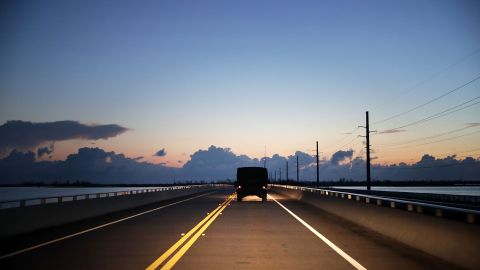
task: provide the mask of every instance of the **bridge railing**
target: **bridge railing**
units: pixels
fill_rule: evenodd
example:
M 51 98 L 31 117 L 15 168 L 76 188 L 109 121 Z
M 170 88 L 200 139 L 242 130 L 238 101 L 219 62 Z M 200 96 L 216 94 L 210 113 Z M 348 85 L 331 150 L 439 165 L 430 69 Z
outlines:
M 65 202 L 83 200 L 103 198 L 131 195 L 141 194 L 155 192 L 159 192 L 192 188 L 210 186 L 221 186 L 224 184 L 205 184 L 203 185 L 190 185 L 174 186 L 158 187 L 150 188 L 119 191 L 103 192 L 82 194 L 70 195 L 64 195 L 44 197 L 24 198 L 26 199 L 10 200 L 0 201 L 0 210 L 10 208 L 26 207 L 36 205 L 48 204 L 53 203 L 61 203 Z
M 442 205 L 394 198 L 372 195 L 349 192 L 320 188 L 273 184 L 270 184 L 270 186 L 303 191 L 319 194 L 321 196 L 327 196 L 336 197 L 348 200 L 352 200 L 368 204 L 373 204 L 382 207 L 386 207 L 429 215 L 451 219 L 465 221 L 468 223 L 479 223 L 478 217 L 480 216 L 480 211 L 476 210 Z

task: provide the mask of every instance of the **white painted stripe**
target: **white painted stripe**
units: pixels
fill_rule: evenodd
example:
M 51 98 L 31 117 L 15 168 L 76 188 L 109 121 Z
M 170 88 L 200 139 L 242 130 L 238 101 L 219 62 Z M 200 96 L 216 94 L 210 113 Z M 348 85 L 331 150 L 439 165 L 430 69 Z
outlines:
M 332 242 L 307 223 L 278 201 L 273 197 L 269 195 L 268 196 L 272 199 L 285 210 L 296 219 L 325 243 L 342 257 L 357 269 L 360 270 L 366 270 L 366 268 L 359 263 L 354 259 L 342 250 Z
M 4 255 L 0 256 L 0 260 L 17 255 L 23 253 L 42 247 L 64 240 L 80 235 L 111 225 L 127 220 L 149 213 L 155 211 L 165 208 L 178 204 L 191 200 L 213 193 L 214 191 L 207 193 L 175 202 L 162 206 L 149 210 L 133 215 L 120 219 L 107 223 L 94 227 L 75 233 L 68 235 L 49 241 L 30 247 L 23 249 Z

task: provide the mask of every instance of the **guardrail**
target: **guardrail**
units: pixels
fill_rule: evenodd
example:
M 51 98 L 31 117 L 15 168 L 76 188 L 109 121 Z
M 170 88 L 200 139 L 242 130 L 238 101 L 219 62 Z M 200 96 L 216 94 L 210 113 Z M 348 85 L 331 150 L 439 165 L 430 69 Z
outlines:
M 142 194 L 146 193 L 168 191 L 173 190 L 186 189 L 198 187 L 211 186 L 221 186 L 224 184 L 208 184 L 204 185 L 195 185 L 175 186 L 161 187 L 132 190 L 125 191 L 105 192 L 84 194 L 70 195 L 66 195 L 46 197 L 29 198 L 17 200 L 0 201 L 0 210 L 3 209 L 23 207 L 46 204 L 55 203 L 71 202 L 72 201 L 94 199 L 129 195 Z
M 437 217 L 441 217 L 451 219 L 464 221 L 472 224 L 479 223 L 478 218 L 480 215 L 480 211 L 474 210 L 434 204 L 406 200 L 373 195 L 370 195 L 348 192 L 318 188 L 284 185 L 274 184 L 270 184 L 270 186 L 316 193 L 325 196 L 332 196 L 364 203 L 369 204 L 376 204 L 374 205 L 415 212 L 421 214 L 433 215 Z

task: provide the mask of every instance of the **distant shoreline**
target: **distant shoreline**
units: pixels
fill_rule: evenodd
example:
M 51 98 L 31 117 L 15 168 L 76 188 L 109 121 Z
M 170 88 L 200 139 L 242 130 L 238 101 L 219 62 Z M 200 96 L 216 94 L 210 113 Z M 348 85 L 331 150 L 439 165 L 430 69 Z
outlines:
M 404 181 L 382 180 L 380 181 L 376 180 L 371 182 L 372 186 L 388 186 L 395 187 L 418 186 L 423 186 L 427 187 L 432 186 L 480 186 L 480 180 L 471 181 L 453 180 L 440 180 Z M 340 186 L 364 186 L 366 185 L 365 181 L 352 181 L 340 180 L 338 181 L 320 181 L 319 186 L 323 187 Z M 315 182 L 307 181 L 309 182 L 301 181 L 298 183 L 295 181 L 289 180 L 291 181 L 278 181 L 274 183 L 283 184 L 295 185 L 308 186 L 317 186 Z
M 226 180 L 222 181 L 191 181 L 168 183 L 158 183 L 114 184 L 103 184 L 87 182 L 81 182 L 77 181 L 73 182 L 56 182 L 52 183 L 38 182 L 26 182 L 19 184 L 0 184 L 0 187 L 142 187 L 165 186 L 187 185 L 210 184 L 232 184 L 235 182 L 231 180 Z M 480 180 L 471 181 L 453 180 L 455 181 L 446 180 L 402 181 L 384 180 L 380 181 L 372 181 L 372 186 L 390 186 L 394 187 L 411 186 L 480 186 Z M 320 181 L 319 186 L 323 187 L 338 186 L 366 186 L 364 181 L 337 180 L 339 181 Z M 316 186 L 316 181 L 301 181 L 299 182 L 290 180 L 288 181 L 273 181 L 270 183 L 309 186 Z

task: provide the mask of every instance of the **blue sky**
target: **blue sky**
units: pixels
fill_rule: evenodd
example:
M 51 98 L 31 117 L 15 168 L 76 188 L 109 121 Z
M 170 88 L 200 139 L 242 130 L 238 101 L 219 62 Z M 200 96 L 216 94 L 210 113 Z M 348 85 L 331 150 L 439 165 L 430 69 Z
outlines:
M 295 150 L 310 151 L 317 139 L 327 155 L 342 145 L 334 145 L 342 136 L 364 122 L 364 110 L 371 110 L 372 122 L 391 116 L 444 93 L 480 75 L 480 41 L 480 1 L 446 1 L 6 1 L 2 2 L 0 21 L 0 121 L 17 120 L 40 122 L 74 120 L 84 123 L 119 124 L 132 130 L 112 139 L 96 142 L 100 147 L 133 156 L 145 156 L 149 162 L 184 159 L 198 149 L 214 145 L 232 148 L 235 152 L 261 158 L 266 144 L 268 153 L 292 154 Z M 375 136 L 376 144 L 388 144 L 433 135 L 480 121 L 480 105 L 465 110 L 398 134 Z M 389 162 L 418 157 L 427 152 L 448 153 L 476 147 L 480 138 L 479 134 L 417 149 L 378 150 L 379 161 Z M 479 81 L 420 110 L 373 128 L 381 130 L 400 125 L 443 110 L 479 95 Z M 91 142 L 76 140 L 57 143 L 55 149 L 58 159 Z M 164 157 L 152 157 L 162 147 L 169 153 Z M 354 145 L 344 146 L 358 149 L 357 154 L 361 155 L 361 139 Z M 401 94 L 415 86 L 415 90 Z

